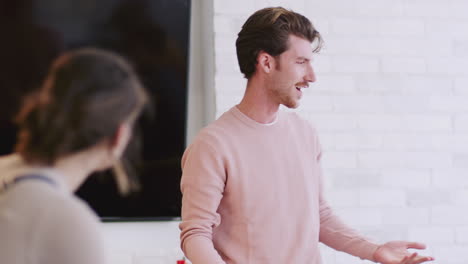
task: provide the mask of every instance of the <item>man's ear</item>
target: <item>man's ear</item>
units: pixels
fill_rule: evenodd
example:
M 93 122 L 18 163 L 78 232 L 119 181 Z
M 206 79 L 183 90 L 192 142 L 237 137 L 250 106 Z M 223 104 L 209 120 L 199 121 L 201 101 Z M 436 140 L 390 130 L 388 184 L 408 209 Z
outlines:
M 274 58 L 269 54 L 263 51 L 260 51 L 257 57 L 257 64 L 258 70 L 260 70 L 265 73 L 270 73 L 271 71 L 274 67 L 274 62 L 275 64 Z

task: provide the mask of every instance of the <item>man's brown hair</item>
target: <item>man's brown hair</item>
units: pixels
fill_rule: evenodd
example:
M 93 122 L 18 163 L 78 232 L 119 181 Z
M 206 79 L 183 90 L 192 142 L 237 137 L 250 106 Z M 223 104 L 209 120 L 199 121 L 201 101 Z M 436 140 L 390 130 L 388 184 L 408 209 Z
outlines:
M 275 57 L 279 55 L 288 49 L 288 41 L 290 34 L 307 40 L 312 43 L 317 40 L 318 44 L 313 51 L 318 52 L 322 45 L 322 39 L 319 33 L 313 26 L 309 19 L 302 15 L 281 7 L 273 7 L 259 10 L 249 17 L 242 27 L 237 39 L 236 44 L 237 54 L 240 70 L 248 80 L 254 74 L 259 52 L 263 51 Z

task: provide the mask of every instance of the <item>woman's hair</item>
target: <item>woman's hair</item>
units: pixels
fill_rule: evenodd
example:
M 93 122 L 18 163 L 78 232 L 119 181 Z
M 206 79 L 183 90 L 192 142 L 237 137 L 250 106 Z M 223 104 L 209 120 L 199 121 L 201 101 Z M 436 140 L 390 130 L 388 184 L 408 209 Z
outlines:
M 131 66 L 121 57 L 110 52 L 97 49 L 87 48 L 65 53 L 55 60 L 48 75 L 38 93 L 26 100 L 16 120 L 19 126 L 19 136 L 16 151 L 28 162 L 52 165 L 61 157 L 84 150 L 107 138 L 112 138 L 122 123 L 128 121 L 133 123 L 148 100 L 146 92 Z
M 240 70 L 248 80 L 254 73 L 256 68 L 258 55 L 262 50 L 274 57 L 278 56 L 289 48 L 289 36 L 292 35 L 308 40 L 312 43 L 316 40 L 319 42 L 313 52 L 318 52 L 322 45 L 323 41 L 320 34 L 314 27 L 308 18 L 302 15 L 281 7 L 274 7 L 270 8 L 265 8 L 257 11 L 249 17 L 238 34 L 236 45 L 237 54 Z

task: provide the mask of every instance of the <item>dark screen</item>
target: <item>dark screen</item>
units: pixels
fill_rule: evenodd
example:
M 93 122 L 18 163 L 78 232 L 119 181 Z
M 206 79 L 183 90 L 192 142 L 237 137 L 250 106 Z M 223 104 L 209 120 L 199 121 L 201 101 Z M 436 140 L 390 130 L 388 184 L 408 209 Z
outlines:
M 89 178 L 77 192 L 102 218 L 124 220 L 165 219 L 180 216 L 181 196 L 179 186 L 181 173 L 180 162 L 185 145 L 187 91 L 190 0 L 0 0 L 0 28 L 2 36 L 0 43 L 0 85 L 2 92 L 0 107 L 0 128 L 2 132 L 0 143 L 0 154 L 12 153 L 15 142 L 16 128 L 12 120 L 19 108 L 23 97 L 41 84 L 53 59 L 67 50 L 84 47 L 96 47 L 111 50 L 125 57 L 133 65 L 151 97 L 151 105 L 145 109 L 135 128 L 134 137 L 125 154 L 126 159 L 131 166 L 134 175 L 139 178 L 141 190 L 125 197 L 119 195 L 111 171 L 96 174 Z

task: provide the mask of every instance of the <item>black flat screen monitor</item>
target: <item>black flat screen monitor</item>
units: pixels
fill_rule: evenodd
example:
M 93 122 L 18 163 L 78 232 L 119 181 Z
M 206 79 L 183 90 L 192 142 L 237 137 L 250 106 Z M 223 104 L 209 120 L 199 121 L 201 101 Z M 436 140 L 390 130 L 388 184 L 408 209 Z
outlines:
M 108 171 L 91 175 L 76 193 L 87 202 L 103 220 L 129 221 L 177 219 L 180 215 L 181 197 L 179 185 L 181 173 L 180 162 L 185 146 L 187 117 L 189 32 L 191 0 L 0 0 L 0 26 L 2 37 L 0 44 L 0 86 L 2 90 L 0 105 L 0 128 L 2 132 L 0 143 L 0 154 L 10 154 L 14 148 L 16 131 L 12 119 L 17 111 L 23 96 L 40 85 L 53 59 L 65 51 L 83 47 L 95 47 L 113 51 L 125 57 L 134 67 L 150 95 L 152 106 L 148 107 L 138 122 L 135 134 L 140 141 L 132 140 L 125 155 L 133 166 L 135 174 L 140 178 L 141 191 L 124 197 L 118 193 L 112 172 Z

